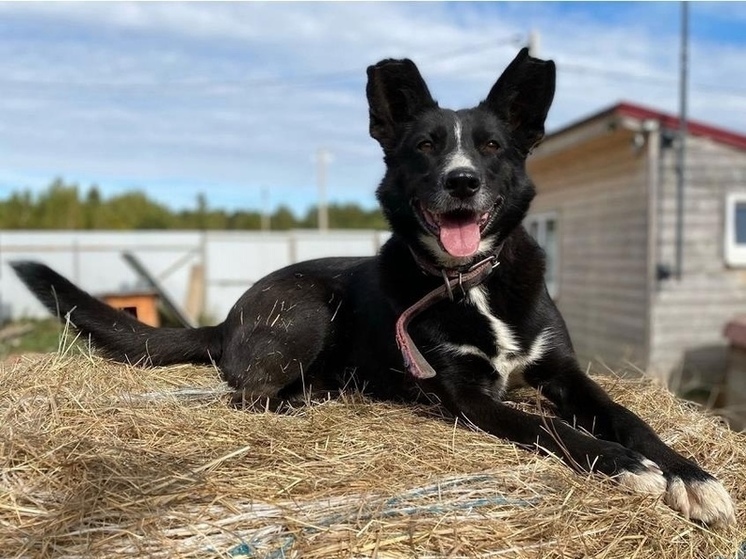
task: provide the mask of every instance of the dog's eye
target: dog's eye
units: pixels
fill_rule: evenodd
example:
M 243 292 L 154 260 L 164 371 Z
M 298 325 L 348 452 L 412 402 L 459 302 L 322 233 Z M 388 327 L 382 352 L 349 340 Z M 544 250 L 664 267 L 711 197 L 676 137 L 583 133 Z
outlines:
M 417 146 L 418 150 L 424 153 L 429 153 L 433 151 L 434 147 L 433 141 L 425 140 L 420 142 Z
M 499 151 L 500 147 L 498 143 L 494 140 L 490 140 L 484 144 L 482 148 L 482 152 L 486 154 L 493 154 Z

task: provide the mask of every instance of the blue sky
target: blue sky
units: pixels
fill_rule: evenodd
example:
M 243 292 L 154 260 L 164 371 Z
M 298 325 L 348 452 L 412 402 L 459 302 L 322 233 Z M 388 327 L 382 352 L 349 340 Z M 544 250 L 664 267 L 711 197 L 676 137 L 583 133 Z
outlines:
M 384 57 L 409 57 L 415 60 L 441 105 L 458 109 L 478 103 L 533 30 L 540 35 L 540 55 L 558 62 L 558 88 L 547 126 L 551 131 L 624 99 L 673 113 L 677 110 L 680 3 L 547 3 L 543 2 L 459 3 L 130 3 L 0 2 L 0 199 L 19 188 L 42 189 L 57 175 L 86 187 L 95 182 L 106 195 L 137 188 L 175 208 L 193 207 L 198 193 L 204 192 L 211 207 L 261 209 L 264 190 L 272 208 L 284 203 L 300 213 L 317 200 L 315 154 L 320 147 L 332 153 L 327 172 L 329 200 L 375 206 L 374 191 L 383 172 L 379 147 L 368 135 L 364 68 Z M 746 3 L 690 3 L 691 39 L 690 117 L 746 134 Z

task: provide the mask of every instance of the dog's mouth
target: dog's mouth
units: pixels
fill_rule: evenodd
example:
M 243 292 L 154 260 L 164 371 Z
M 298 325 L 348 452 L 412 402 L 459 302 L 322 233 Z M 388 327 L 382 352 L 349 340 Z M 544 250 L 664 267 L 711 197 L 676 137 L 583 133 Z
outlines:
M 483 231 L 492 219 L 496 211 L 502 203 L 502 197 L 486 212 L 480 212 L 464 209 L 460 209 L 439 213 L 427 210 L 421 202 L 415 204 L 428 230 L 437 237 L 442 248 L 451 256 L 458 258 L 464 258 L 473 256 L 478 252 Z

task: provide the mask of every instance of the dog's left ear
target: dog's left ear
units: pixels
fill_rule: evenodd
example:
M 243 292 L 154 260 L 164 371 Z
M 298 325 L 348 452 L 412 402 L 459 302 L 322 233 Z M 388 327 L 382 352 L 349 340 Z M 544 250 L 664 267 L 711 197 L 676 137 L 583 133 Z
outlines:
M 526 153 L 544 137 L 544 123 L 553 99 L 555 90 L 556 72 L 554 62 L 530 57 L 527 48 L 523 48 L 495 83 L 485 101 L 480 106 L 491 110 L 509 125 L 522 150 Z
M 422 76 L 414 63 L 408 59 L 385 59 L 367 69 L 368 81 L 366 91 L 369 105 L 370 123 L 370 135 L 379 142 L 384 149 L 392 148 L 398 125 L 409 122 L 425 109 L 437 107 L 437 103 L 433 99 Z

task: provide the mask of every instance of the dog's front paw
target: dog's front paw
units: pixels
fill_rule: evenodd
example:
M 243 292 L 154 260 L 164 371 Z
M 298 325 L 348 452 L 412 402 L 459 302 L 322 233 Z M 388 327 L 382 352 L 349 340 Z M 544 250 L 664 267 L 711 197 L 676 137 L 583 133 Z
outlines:
M 703 479 L 685 479 L 675 475 L 670 477 L 664 499 L 665 503 L 675 510 L 680 511 L 686 518 L 699 521 L 709 525 L 726 525 L 735 523 L 735 512 L 733 503 L 728 493 L 721 483 L 706 473 Z
M 618 474 L 615 478 L 619 484 L 634 491 L 655 495 L 662 495 L 666 490 L 667 484 L 666 479 L 657 464 L 647 459 L 643 459 L 634 468 L 625 470 Z

